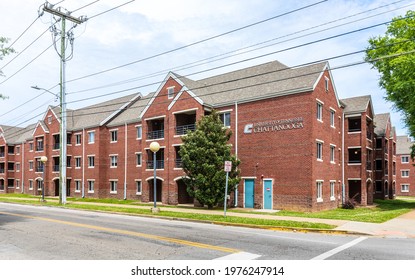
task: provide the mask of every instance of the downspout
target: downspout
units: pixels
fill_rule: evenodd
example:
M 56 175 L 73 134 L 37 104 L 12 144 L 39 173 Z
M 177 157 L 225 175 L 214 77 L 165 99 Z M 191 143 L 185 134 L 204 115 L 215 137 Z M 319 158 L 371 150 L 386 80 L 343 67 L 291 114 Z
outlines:
M 238 160 L 238 104 L 236 100 L 235 105 L 235 155 Z M 238 205 L 238 186 L 239 188 L 238 184 L 235 189 L 234 195 L 235 193 L 234 202 L 234 207 L 237 207 Z
M 345 152 L 344 148 L 345 140 L 345 133 L 344 129 L 345 115 L 343 111 L 342 116 L 342 204 L 346 203 L 345 202 L 345 163 L 344 154 Z
M 128 145 L 127 140 L 127 123 L 125 123 L 125 146 L 124 169 L 124 200 L 128 199 L 127 198 L 127 143 Z
M 85 170 L 84 163 L 82 165 L 82 198 L 85 198 Z M 83 128 L 82 133 L 82 158 L 84 162 L 85 155 L 85 128 Z
M 25 165 L 25 160 L 24 158 L 25 154 L 24 152 L 25 148 L 24 143 L 25 145 L 24 141 L 21 146 L 22 154 L 22 159 L 21 163 L 22 171 L 21 169 L 22 175 L 22 184 L 21 189 L 22 187 L 21 191 L 22 195 L 24 192 L 24 177 L 25 167 L 24 169 Z

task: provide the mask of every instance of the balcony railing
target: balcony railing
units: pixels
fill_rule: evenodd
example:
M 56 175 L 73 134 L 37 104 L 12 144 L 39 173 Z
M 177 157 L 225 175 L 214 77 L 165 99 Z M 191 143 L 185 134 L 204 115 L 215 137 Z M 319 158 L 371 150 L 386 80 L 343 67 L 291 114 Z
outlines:
M 177 126 L 176 129 L 176 135 L 184 135 L 188 133 L 190 131 L 195 131 L 196 127 L 196 125 L 194 124 L 187 124 L 189 125 L 185 125 Z
M 147 139 L 160 139 L 164 138 L 164 130 L 154 130 L 156 131 L 151 131 L 147 133 Z
M 60 166 L 58 165 L 54 165 L 53 168 L 54 173 L 55 172 L 59 172 L 60 170 Z
M 36 167 L 36 172 L 43 172 L 44 168 L 43 166 L 40 166 Z
M 54 143 L 53 148 L 53 149 L 57 150 L 55 149 L 60 149 L 60 143 Z
M 5 153 L 4 152 L 0 152 L 0 157 L 4 157 L 5 155 Z
M 366 163 L 366 169 L 368 170 L 372 170 L 372 162 L 368 161 Z
M 36 151 L 44 151 L 44 147 L 42 146 L 36 146 Z
M 177 158 L 175 161 L 175 168 L 183 168 L 183 163 L 181 158 Z
M 0 174 L 4 174 L 5 173 L 5 169 L 3 168 L 1 169 L 0 170 Z
M 156 160 L 156 169 L 164 169 L 164 160 Z M 154 169 L 154 161 L 150 160 L 152 161 L 147 161 L 147 169 Z

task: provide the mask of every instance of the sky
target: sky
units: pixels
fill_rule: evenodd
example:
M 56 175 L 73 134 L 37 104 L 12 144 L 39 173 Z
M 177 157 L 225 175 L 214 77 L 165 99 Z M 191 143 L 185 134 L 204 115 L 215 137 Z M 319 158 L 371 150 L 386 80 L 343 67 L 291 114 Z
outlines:
M 392 104 L 385 101 L 385 91 L 378 86 L 379 73 L 363 61 L 365 49 L 369 38 L 383 35 L 386 30 L 386 22 L 415 8 L 415 1 L 403 0 L 307 0 L 297 1 L 275 0 L 170 0 L 135 1 L 125 0 L 112 1 L 106 0 L 56 0 L 51 3 L 68 11 L 75 17 L 85 16 L 89 19 L 73 28 L 71 23 L 67 23 L 67 30 L 72 29 L 74 36 L 72 58 L 66 62 L 66 100 L 68 109 L 75 109 L 122 96 L 139 92 L 145 95 L 156 90 L 170 70 L 195 80 L 275 60 L 292 67 L 322 60 L 329 60 L 339 99 L 363 95 L 371 95 L 376 114 L 389 112 L 398 135 L 408 134 L 405 126 Z M 9 97 L 5 100 L 0 100 L 0 125 L 25 126 L 36 122 L 43 117 L 49 105 L 55 106 L 60 105 L 54 94 L 59 94 L 60 72 L 60 57 L 54 47 L 51 29 L 55 20 L 48 12 L 40 16 L 45 0 L 15 0 L 0 2 L 0 36 L 10 39 L 9 43 L 17 52 L 0 60 L 0 68 L 4 76 L 0 77 L 0 93 Z M 34 90 L 32 85 L 46 90 Z M 66 54 L 72 53 L 69 45 Z M 62 26 L 55 24 L 59 32 Z M 55 47 L 60 50 L 59 40 Z

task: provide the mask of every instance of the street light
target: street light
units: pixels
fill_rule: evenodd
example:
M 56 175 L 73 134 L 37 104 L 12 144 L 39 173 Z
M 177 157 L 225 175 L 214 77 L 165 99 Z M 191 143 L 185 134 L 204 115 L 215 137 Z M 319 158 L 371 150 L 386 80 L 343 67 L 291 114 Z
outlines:
M 41 88 L 37 86 L 31 86 L 32 89 L 38 90 L 42 90 L 51 94 L 55 96 L 55 102 L 59 99 L 59 95 L 52 92 L 44 88 Z
M 151 212 L 155 213 L 159 212 L 159 209 L 157 209 L 156 200 L 157 196 L 156 191 L 156 153 L 159 151 L 160 147 L 159 143 L 157 142 L 151 142 L 150 146 L 150 150 L 153 152 L 153 158 L 154 176 L 153 190 L 154 206 Z
M 43 166 L 42 171 L 43 171 L 42 178 L 42 197 L 41 201 L 43 202 L 45 201 L 44 198 L 45 179 L 45 165 L 48 159 L 46 156 L 42 156 L 40 159 L 40 162 L 41 160 Z

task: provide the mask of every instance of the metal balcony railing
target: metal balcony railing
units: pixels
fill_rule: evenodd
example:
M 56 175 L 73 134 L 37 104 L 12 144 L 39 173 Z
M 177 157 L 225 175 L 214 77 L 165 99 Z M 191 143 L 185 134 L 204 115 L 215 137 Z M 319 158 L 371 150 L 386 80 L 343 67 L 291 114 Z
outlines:
M 60 166 L 58 165 L 54 165 L 53 168 L 54 173 L 55 172 L 59 172 L 60 170 Z
M 156 131 L 151 131 L 147 133 L 147 139 L 160 139 L 164 138 L 164 130 L 154 130 Z
M 188 133 L 190 131 L 195 131 L 196 127 L 196 125 L 194 124 L 187 124 L 189 125 L 185 125 L 177 126 L 176 129 L 176 135 L 184 135 Z
M 36 167 L 36 172 L 43 172 L 44 168 L 43 166 L 40 166 Z
M 183 167 L 183 163 L 181 158 L 177 158 L 175 161 L 175 168 L 182 168 Z
M 54 143 L 53 148 L 53 149 L 57 150 L 55 149 L 60 149 L 60 143 Z
M 164 160 L 156 160 L 156 169 L 164 169 Z M 154 169 L 154 161 L 150 160 L 152 161 L 147 161 L 147 167 L 145 168 L 150 169 Z
M 0 157 L 4 157 L 5 155 L 5 153 L 4 152 L 0 152 Z
M 5 169 L 0 169 L 0 174 L 4 174 L 5 173 Z

